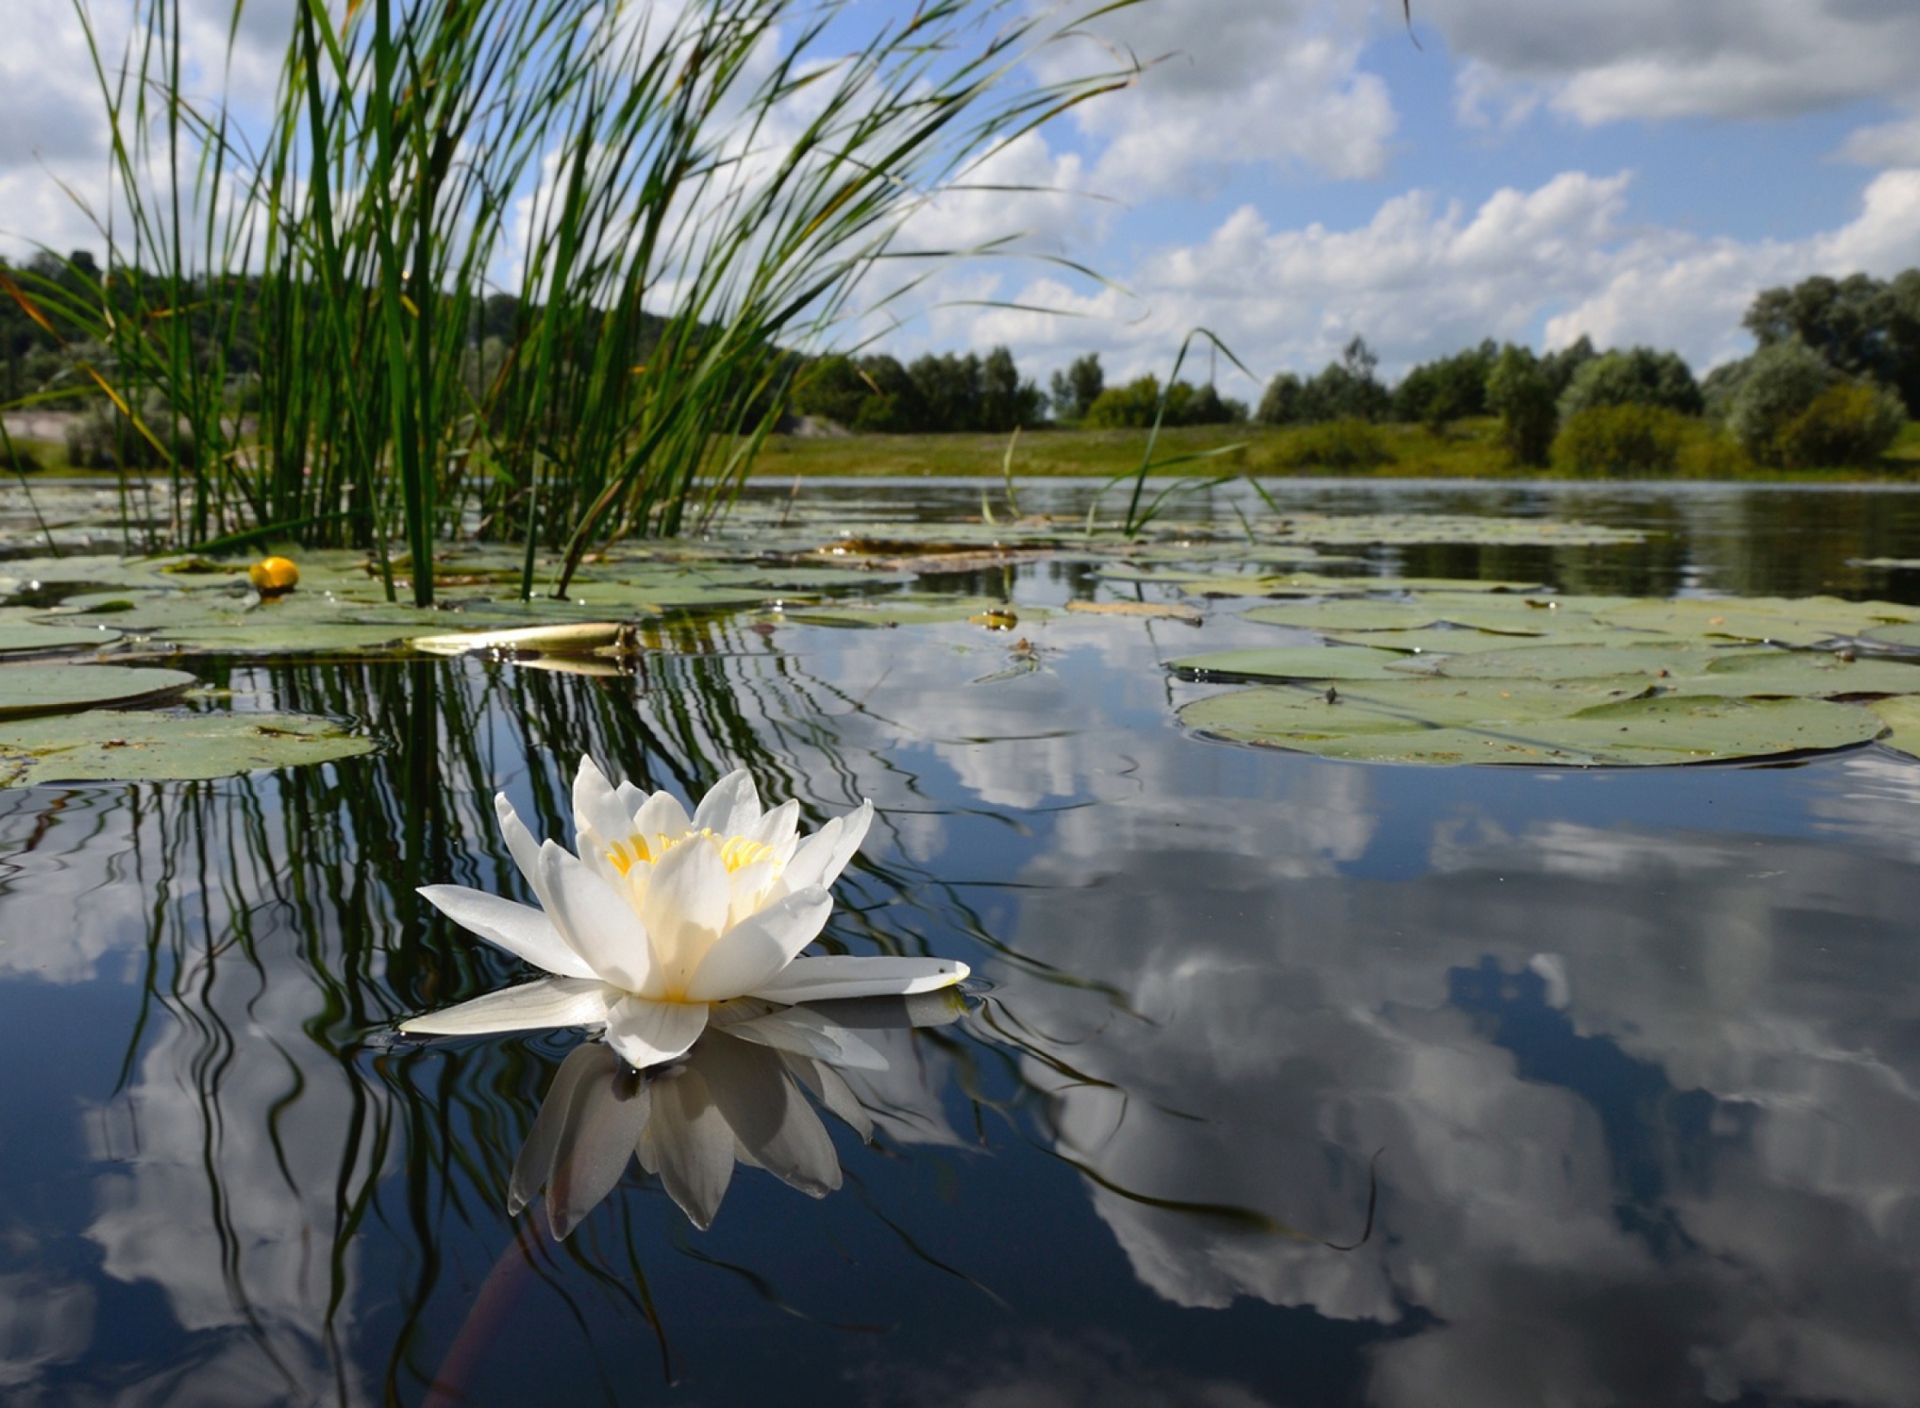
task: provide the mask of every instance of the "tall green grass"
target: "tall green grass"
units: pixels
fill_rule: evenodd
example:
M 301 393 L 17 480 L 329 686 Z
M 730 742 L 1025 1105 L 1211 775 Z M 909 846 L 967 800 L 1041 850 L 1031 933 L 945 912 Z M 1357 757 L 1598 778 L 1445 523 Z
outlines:
M 223 545 L 268 538 L 371 548 L 390 585 L 409 579 L 414 602 L 431 603 L 433 543 L 461 531 L 526 541 L 529 591 L 536 543 L 565 548 L 557 592 L 598 540 L 702 526 L 725 508 L 780 414 L 801 353 L 914 285 L 906 274 L 880 286 L 875 272 L 908 255 L 897 238 L 911 215 L 1000 145 L 1135 74 L 1130 62 L 1052 86 L 1031 82 L 1024 61 L 1111 6 L 1037 14 L 1004 0 L 937 0 L 854 44 L 849 0 L 688 0 L 686 6 L 523 0 L 300 0 L 273 109 L 253 122 L 225 99 L 199 97 L 177 0 L 137 0 L 131 40 L 112 54 L 87 24 L 113 138 L 113 203 L 96 215 L 109 250 L 102 280 L 41 280 L 15 296 L 93 345 L 82 390 L 109 397 L 164 473 L 164 499 L 149 516 L 148 545 Z M 486 297 L 516 293 L 518 316 L 500 356 L 480 356 L 476 331 Z M 226 371 L 236 351 L 258 364 L 257 407 L 244 416 Z

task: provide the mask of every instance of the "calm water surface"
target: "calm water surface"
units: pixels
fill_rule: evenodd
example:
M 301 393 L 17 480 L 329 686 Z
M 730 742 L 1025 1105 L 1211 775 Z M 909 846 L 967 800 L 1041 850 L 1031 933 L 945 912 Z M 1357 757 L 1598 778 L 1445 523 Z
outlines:
M 786 1404 L 1056 1406 L 1915 1404 L 1920 1378 L 1920 763 L 1875 747 L 1794 765 L 1595 772 L 1385 768 L 1226 746 L 1185 736 L 1172 709 L 1206 688 L 1169 681 L 1163 659 L 1284 639 L 1218 603 L 1204 626 L 1036 610 L 1110 591 L 1082 564 L 1044 563 L 938 582 L 1034 607 L 1011 634 L 964 624 L 867 632 L 694 618 L 636 675 L 597 679 L 479 661 L 205 668 L 240 701 L 351 718 L 386 746 L 350 764 L 215 783 L 0 791 L 0 1401 L 9 1404 Z M 525 975 L 418 901 L 414 886 L 449 880 L 528 898 L 491 821 L 498 789 L 544 834 L 571 838 L 566 785 L 582 751 L 638 782 L 694 795 L 736 763 L 820 821 L 870 796 L 881 813 L 826 936 L 836 948 L 958 956 L 992 985 L 953 1026 L 874 1034 L 890 1063 L 853 1083 L 876 1128 L 870 1146 L 830 1117 L 845 1183 L 818 1200 L 743 1166 L 705 1233 L 636 1165 L 564 1243 L 506 1204 L 510 1170 L 575 1032 L 418 1044 L 395 1039 L 395 1021 Z M 1644 546 L 1575 549 L 1420 547 L 1365 553 L 1373 570 L 1539 578 L 1568 590 L 1920 597 L 1920 575 L 1859 560 L 1920 556 L 1920 494 L 1869 490 L 1289 484 L 1292 511 L 1549 514 L 1654 531 Z M 976 485 L 807 485 L 819 522 L 977 513 Z M 1083 485 L 1026 486 L 1023 508 L 1074 512 Z

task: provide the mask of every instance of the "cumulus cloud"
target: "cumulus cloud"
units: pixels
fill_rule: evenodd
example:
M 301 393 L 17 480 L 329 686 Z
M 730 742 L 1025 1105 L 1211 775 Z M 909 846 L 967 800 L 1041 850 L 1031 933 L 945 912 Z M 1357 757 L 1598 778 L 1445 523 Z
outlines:
M 1201 241 L 1155 249 L 1122 275 L 1126 288 L 1087 292 L 1050 277 L 1035 278 L 1016 293 L 1019 303 L 1068 309 L 1074 320 L 1008 309 L 977 314 L 972 325 L 978 343 L 1004 342 L 1041 365 L 1071 356 L 1098 329 L 1111 374 L 1162 373 L 1187 329 L 1202 325 L 1217 331 L 1255 371 L 1316 370 L 1359 333 L 1381 354 L 1386 375 L 1488 337 L 1563 345 L 1586 333 L 1603 347 L 1644 343 L 1677 349 L 1699 368 L 1742 355 L 1751 345 L 1739 322 L 1756 291 L 1819 272 L 1888 275 L 1920 262 L 1920 170 L 1894 170 L 1873 177 L 1853 218 L 1804 240 L 1745 240 L 1640 226 L 1629 219 L 1631 173 L 1565 172 L 1530 190 L 1501 189 L 1474 208 L 1417 191 L 1391 197 L 1364 224 L 1349 228 L 1276 228 L 1250 205 L 1233 212 Z
M 1384 81 L 1359 66 L 1365 35 L 1365 10 L 1346 4 L 1316 5 L 1300 0 L 1194 0 L 1181 5 L 1151 5 L 1121 10 L 1089 26 L 1107 48 L 1063 50 L 1045 57 L 1040 71 L 1052 78 L 1125 53 L 1149 65 L 1132 91 L 1080 109 L 1079 124 L 1103 146 L 1096 174 L 1105 189 L 1123 200 L 1206 191 L 1228 164 L 1249 162 L 1301 168 L 1341 178 L 1372 177 L 1384 167 L 1398 119 Z
M 1574 0 L 1550 6 L 1515 5 L 1506 0 L 1434 0 L 1420 7 L 1420 18 L 1443 34 L 1451 51 L 1468 61 L 1460 80 L 1462 93 L 1484 101 L 1496 76 L 1508 87 L 1508 102 L 1546 102 L 1555 110 L 1585 124 L 1698 116 L 1739 119 L 1787 117 L 1868 98 L 1904 95 L 1920 77 L 1920 12 L 1899 0 L 1706 0 L 1676 6 L 1659 0 Z

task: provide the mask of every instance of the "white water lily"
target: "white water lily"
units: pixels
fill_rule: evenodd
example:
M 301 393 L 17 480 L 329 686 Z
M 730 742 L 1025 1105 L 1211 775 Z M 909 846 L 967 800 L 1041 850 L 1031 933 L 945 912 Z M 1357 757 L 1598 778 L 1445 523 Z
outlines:
M 583 758 L 573 786 L 577 855 L 550 839 L 538 845 L 503 793 L 495 807 L 514 860 L 541 902 L 539 909 L 458 885 L 423 886 L 419 893 L 462 927 L 553 975 L 406 1021 L 400 1029 L 411 1034 L 464 1035 L 567 1026 L 604 1029 L 608 1045 L 636 1069 L 671 1061 L 687 1052 L 706 1027 L 711 1005 L 747 996 L 785 1005 L 830 999 L 926 992 L 958 982 L 970 971 L 962 962 L 928 958 L 799 956 L 823 929 L 833 904 L 827 891 L 858 849 L 872 818 L 871 802 L 801 838 L 794 800 L 765 811 L 747 772 L 738 770 L 714 785 L 691 815 L 666 791 L 647 794 L 625 782 L 616 789 L 590 758 Z

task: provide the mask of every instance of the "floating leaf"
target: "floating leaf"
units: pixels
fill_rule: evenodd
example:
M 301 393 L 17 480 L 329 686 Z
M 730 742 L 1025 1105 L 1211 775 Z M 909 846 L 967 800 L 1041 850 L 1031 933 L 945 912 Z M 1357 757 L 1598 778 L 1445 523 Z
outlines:
M 1887 746 L 1915 757 L 1920 757 L 1920 697 L 1903 695 L 1871 701 L 1865 706 L 1884 722 L 1890 731 L 1880 740 Z
M 1848 695 L 1896 695 L 1920 692 L 1920 664 L 1871 659 L 1849 661 L 1828 652 L 1771 650 L 1730 654 L 1715 658 L 1704 672 L 1674 682 L 1681 692 L 1748 696 L 1805 697 Z
M 1237 650 L 1185 657 L 1170 662 L 1170 667 L 1184 674 L 1234 679 L 1253 678 L 1288 680 L 1387 680 L 1397 678 L 1392 667 L 1404 657 L 1385 651 L 1338 646 Z
M 198 683 L 197 677 L 182 671 L 168 669 L 69 663 L 57 665 L 12 665 L 0 667 L 0 718 L 12 718 L 143 702 L 174 695 Z
M 781 610 L 770 619 L 802 624 L 841 627 L 888 627 L 962 621 L 987 611 L 1004 609 L 1004 604 L 989 598 L 961 598 L 902 594 L 865 603 L 830 606 L 804 606 Z M 1045 614 L 1022 608 L 1029 617 Z
M 0 624 L 0 653 L 11 654 L 32 652 L 95 648 L 109 644 L 120 637 L 118 630 L 95 626 L 71 626 L 67 627 L 7 622 Z
M 408 636 L 408 628 L 402 624 L 307 623 L 291 620 L 283 622 L 262 622 L 166 631 L 155 639 L 159 645 L 185 653 L 306 656 L 366 650 L 396 645 Z
M 1920 625 L 1906 624 L 1876 626 L 1859 634 L 1862 639 L 1904 650 L 1920 651 Z
M 1892 622 L 1920 621 L 1920 612 L 1886 602 L 1853 603 L 1829 596 L 1794 599 L 1774 598 L 1643 600 L 1595 611 L 1595 616 L 1607 625 L 1800 646 L 1838 637 L 1859 635 Z
M 1557 685 L 1509 682 L 1450 695 L 1403 685 L 1366 686 L 1353 695 L 1337 691 L 1333 700 L 1297 689 L 1265 688 L 1230 692 L 1190 703 L 1179 712 L 1184 724 L 1210 736 L 1354 760 L 1433 764 L 1515 764 L 1569 766 L 1638 766 L 1757 757 L 1851 746 L 1873 738 L 1883 729 L 1881 718 L 1861 707 L 1810 700 L 1755 700 L 1688 697 L 1629 697 L 1569 711 L 1564 706 L 1581 701 L 1583 691 L 1629 691 L 1639 680 L 1589 681 L 1566 696 Z
M 21 786 L 68 782 L 206 779 L 268 768 L 299 766 L 360 755 L 373 750 L 373 741 L 349 734 L 328 720 L 296 715 L 213 713 L 96 712 L 0 723 L 0 786 Z
M 1666 642 L 1632 644 L 1630 635 L 1618 644 L 1589 643 L 1545 644 L 1453 654 L 1426 664 L 1404 659 L 1396 668 L 1412 671 L 1428 670 L 1453 678 L 1560 679 L 1638 674 L 1656 678 L 1703 673 L 1716 657 L 1714 646 Z
M 1641 543 L 1647 536 L 1638 530 L 1544 519 L 1412 513 L 1386 513 L 1332 516 L 1312 514 L 1288 515 L 1280 529 L 1291 541 L 1327 545 L 1413 545 L 1420 544 L 1594 546 Z

